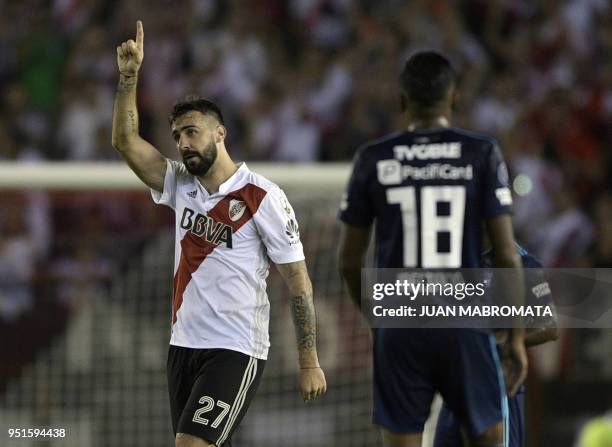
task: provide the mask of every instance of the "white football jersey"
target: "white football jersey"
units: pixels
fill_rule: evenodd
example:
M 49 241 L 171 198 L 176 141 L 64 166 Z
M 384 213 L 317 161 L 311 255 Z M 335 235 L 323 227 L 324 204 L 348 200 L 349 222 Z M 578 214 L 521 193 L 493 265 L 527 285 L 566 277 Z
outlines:
M 304 256 L 295 214 L 284 193 L 276 184 L 250 171 L 243 162 L 234 174 L 220 186 L 217 193 L 209 194 L 196 177 L 190 174 L 182 163 L 168 159 L 163 193 L 152 190 L 154 202 L 172 207 L 176 214 L 176 231 L 171 344 L 191 348 L 223 348 L 238 351 L 260 359 L 266 359 L 269 346 L 269 302 L 266 291 L 266 280 L 269 270 L 269 259 L 278 264 L 302 261 Z

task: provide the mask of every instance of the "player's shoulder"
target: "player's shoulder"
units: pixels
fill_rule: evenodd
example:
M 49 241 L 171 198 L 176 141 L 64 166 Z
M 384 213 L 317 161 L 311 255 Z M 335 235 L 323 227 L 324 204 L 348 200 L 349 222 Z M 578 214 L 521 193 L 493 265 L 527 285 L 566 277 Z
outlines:
M 283 194 L 282 190 L 279 185 L 262 175 L 247 168 L 245 175 L 245 183 L 252 185 L 257 188 L 263 191 L 266 195 L 278 196 Z
M 397 131 L 386 135 L 380 138 L 368 141 L 357 149 L 355 155 L 355 159 L 363 160 L 381 158 L 379 157 L 384 157 L 384 149 L 392 147 L 400 142 L 402 136 L 406 134 L 406 132 Z
M 449 131 L 454 134 L 460 139 L 470 142 L 474 143 L 479 144 L 484 148 L 494 148 L 499 147 L 499 143 L 493 136 L 486 134 L 478 132 L 468 130 L 463 128 L 454 127 L 449 129 Z
M 167 166 L 171 169 L 174 174 L 178 175 L 182 175 L 189 174 L 186 168 L 182 162 L 175 160 L 174 160 L 167 158 L 166 160 Z
M 193 183 L 197 181 L 197 178 L 193 174 L 189 173 L 183 162 L 170 159 L 167 159 L 167 174 L 170 173 L 176 180 L 177 184 L 181 185 L 182 184 Z
M 471 131 L 462 128 L 454 127 L 449 128 L 411 131 L 397 131 L 374 140 L 369 141 L 357 149 L 356 154 L 356 159 L 365 160 L 376 160 L 384 157 L 388 155 L 388 151 L 399 145 L 403 145 L 436 143 L 450 141 L 460 142 L 465 147 L 480 149 L 486 151 L 497 150 L 499 145 L 496 139 L 490 135 Z
M 257 209 L 261 208 L 282 210 L 289 216 L 293 216 L 295 219 L 295 213 L 283 189 L 277 184 L 261 174 L 248 170 L 246 173 L 246 183 L 250 185 L 259 191 L 258 195 L 259 199 Z

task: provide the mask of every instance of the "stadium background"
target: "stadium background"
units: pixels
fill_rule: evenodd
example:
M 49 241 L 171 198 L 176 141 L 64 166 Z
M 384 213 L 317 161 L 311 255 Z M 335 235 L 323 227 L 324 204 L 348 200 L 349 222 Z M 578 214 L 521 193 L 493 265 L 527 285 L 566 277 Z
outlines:
M 606 0 L 497 1 L 302 0 L 206 1 L 0 0 L 0 160 L 36 163 L 51 161 L 119 161 L 110 144 L 112 101 L 116 80 L 115 45 L 134 35 L 136 18 L 144 20 L 145 58 L 139 85 L 141 132 L 168 156 L 175 156 L 166 118 L 173 102 L 189 91 L 209 96 L 221 104 L 229 128 L 228 147 L 234 160 L 297 163 L 347 161 L 362 142 L 401 127 L 396 80 L 402 63 L 415 49 L 436 48 L 448 55 L 461 74 L 461 100 L 454 123 L 497 136 L 510 166 L 516 202 L 515 221 L 518 237 L 548 267 L 609 267 L 612 260 L 612 196 L 610 190 L 612 127 L 612 9 Z M 69 430 L 67 439 L 47 442 L 53 446 L 136 446 L 171 445 L 164 372 L 167 341 L 173 241 L 173 218 L 169 210 L 153 207 L 145 192 L 0 192 L 0 444 L 9 446 L 5 427 L 53 426 Z M 315 289 L 320 329 L 320 351 L 331 389 L 323 400 L 305 406 L 298 399 L 293 336 L 285 293 L 276 273 L 270 276 L 272 350 L 261 392 L 236 437 L 239 444 L 274 446 L 374 446 L 378 436 L 369 423 L 370 368 L 368 337 L 341 288 L 334 261 L 336 234 L 335 211 L 341 190 L 318 192 L 300 178 L 286 189 L 296 208 Z M 529 446 L 573 446 L 583 422 L 612 408 L 612 330 L 564 330 L 559 342 L 533 350 L 528 399 Z

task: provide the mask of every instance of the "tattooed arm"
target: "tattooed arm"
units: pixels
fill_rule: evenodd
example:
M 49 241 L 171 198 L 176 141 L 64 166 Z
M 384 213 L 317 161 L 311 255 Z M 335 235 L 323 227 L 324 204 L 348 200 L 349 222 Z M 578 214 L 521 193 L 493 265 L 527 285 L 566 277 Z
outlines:
M 312 288 L 304 260 L 285 264 L 277 264 L 277 268 L 290 290 L 291 296 L 291 311 L 295 328 L 299 356 L 300 372 L 300 385 L 302 396 L 307 401 L 326 392 L 326 383 L 324 374 L 319 364 L 316 347 L 316 321 Z
M 112 128 L 112 146 L 117 149 L 133 171 L 146 185 L 160 192 L 163 190 L 166 165 L 166 160 L 158 150 L 139 136 L 138 113 L 136 103 L 136 89 L 138 78 L 138 74 L 144 55 L 143 46 L 144 34 L 142 23 L 138 20 L 137 27 L 136 43 L 131 39 L 117 47 L 117 62 L 120 76 L 114 104 Z

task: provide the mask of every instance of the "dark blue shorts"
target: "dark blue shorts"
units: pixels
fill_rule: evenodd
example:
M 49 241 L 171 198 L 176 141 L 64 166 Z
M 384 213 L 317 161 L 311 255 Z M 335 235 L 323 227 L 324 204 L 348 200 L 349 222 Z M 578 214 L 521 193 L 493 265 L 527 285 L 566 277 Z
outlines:
M 508 424 L 505 424 L 504 433 L 508 433 L 507 442 L 504 444 L 510 447 L 523 447 L 525 440 L 524 409 L 524 389 L 522 386 L 517 395 L 512 398 L 508 398 Z M 434 443 L 434 447 L 464 447 L 459 423 L 447 405 L 443 403 L 437 422 Z
M 505 386 L 493 335 L 468 329 L 374 329 L 374 407 L 373 422 L 394 433 L 421 433 L 428 417 L 435 392 L 439 392 L 450 409 L 470 436 L 478 436 L 504 418 Z

